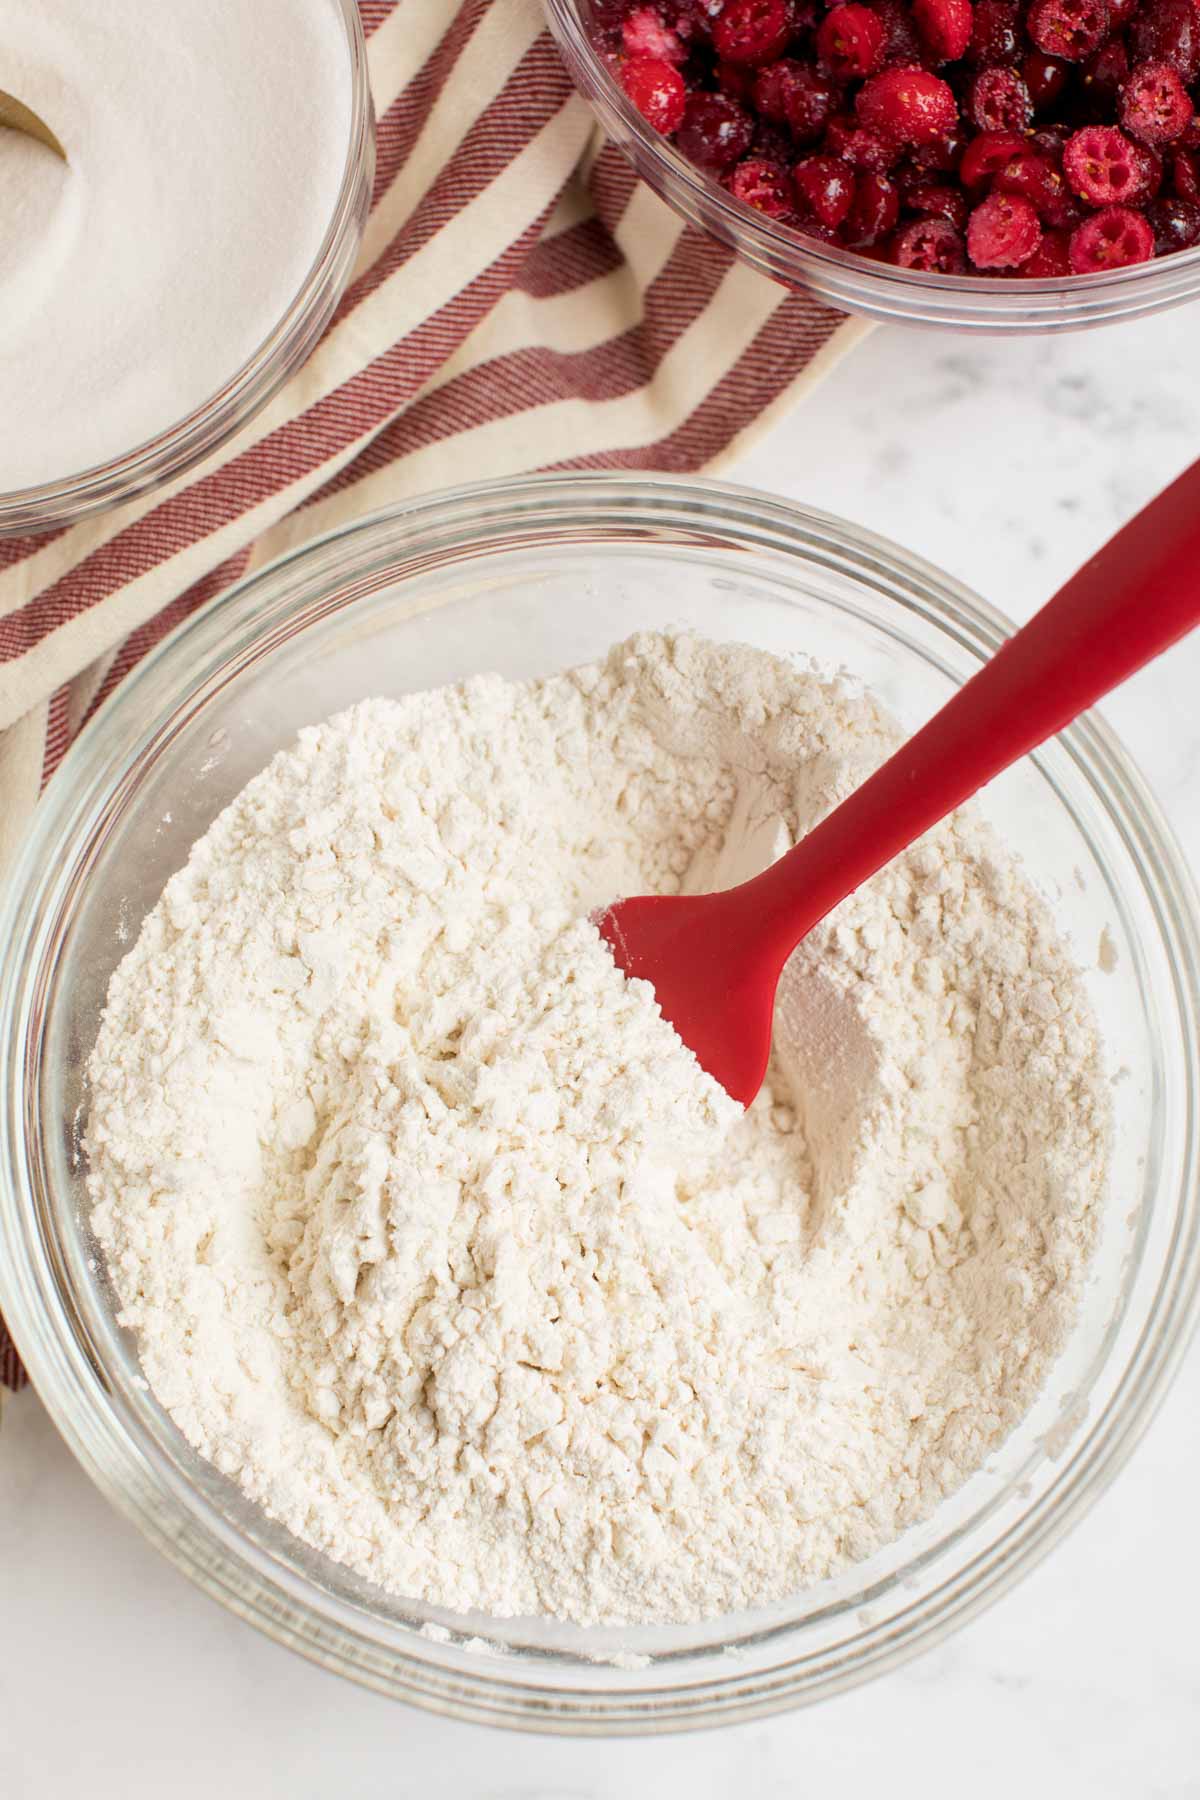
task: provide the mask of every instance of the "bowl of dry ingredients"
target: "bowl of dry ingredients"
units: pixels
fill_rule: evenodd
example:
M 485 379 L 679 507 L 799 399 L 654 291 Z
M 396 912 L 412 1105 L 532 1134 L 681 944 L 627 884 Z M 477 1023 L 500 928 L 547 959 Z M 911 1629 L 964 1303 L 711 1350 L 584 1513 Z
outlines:
M 111 0 L 99 9 L 68 0 L 10 9 L 0 32 L 1 85 L 37 114 L 62 142 L 65 159 L 29 134 L 0 128 L 0 302 L 6 326 L 0 349 L 0 535 L 58 527 L 162 484 L 215 450 L 264 406 L 309 353 L 332 316 L 357 255 L 371 190 L 375 148 L 362 26 L 354 0 L 219 0 L 202 8 Z
M 836 911 L 788 968 L 767 1089 L 744 1115 L 693 1062 L 640 987 L 618 976 L 587 914 L 617 892 L 717 888 L 767 864 L 993 653 L 1008 628 L 992 608 L 931 567 L 843 522 L 719 484 L 565 476 L 472 488 L 391 511 L 295 553 L 195 617 L 139 668 L 84 735 L 49 790 L 5 900 L 0 978 L 0 1301 L 43 1399 L 98 1485 L 195 1581 L 283 1642 L 378 1689 L 456 1715 L 534 1729 L 648 1731 L 742 1719 L 860 1682 L 936 1641 L 1013 1583 L 1080 1516 L 1135 1444 L 1180 1357 L 1197 1304 L 1197 898 L 1153 802 L 1105 726 L 1084 718 Z
M 1200 76 L 1200 30 L 1187 0 L 901 0 L 566 0 L 546 0 L 548 17 L 572 77 L 640 176 L 686 219 L 728 244 L 747 264 L 845 310 L 884 320 L 997 333 L 1033 333 L 1096 325 L 1161 310 L 1200 293 L 1200 130 L 1194 110 Z

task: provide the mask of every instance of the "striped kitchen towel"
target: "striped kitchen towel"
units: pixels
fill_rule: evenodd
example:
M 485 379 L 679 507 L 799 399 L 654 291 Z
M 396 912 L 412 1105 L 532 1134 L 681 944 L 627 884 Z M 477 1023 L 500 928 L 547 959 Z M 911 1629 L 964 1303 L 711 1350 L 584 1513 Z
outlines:
M 730 460 L 798 397 L 865 328 L 736 264 L 726 250 L 683 225 L 598 138 L 590 109 L 574 92 L 533 0 L 360 0 L 378 121 L 377 178 L 359 266 L 334 320 L 307 366 L 220 454 L 168 487 L 56 535 L 0 541 L 0 872 L 41 790 L 71 741 L 130 668 L 180 620 L 252 566 L 362 511 L 448 483 L 546 468 L 711 469 Z M 23 1379 L 15 1349 L 0 1323 L 0 1383 Z

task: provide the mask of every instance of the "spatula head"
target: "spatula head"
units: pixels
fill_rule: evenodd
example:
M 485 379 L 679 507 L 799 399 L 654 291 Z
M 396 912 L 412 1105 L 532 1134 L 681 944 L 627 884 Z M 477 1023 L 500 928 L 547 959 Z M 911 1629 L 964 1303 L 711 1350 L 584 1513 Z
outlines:
M 598 929 L 609 945 L 616 963 L 628 977 L 650 982 L 661 1011 L 702 1065 L 736 1101 L 747 1107 L 762 1086 L 770 1053 L 774 1001 L 780 968 L 739 922 L 742 889 L 726 893 L 673 897 L 636 897 L 616 902 L 594 918 Z

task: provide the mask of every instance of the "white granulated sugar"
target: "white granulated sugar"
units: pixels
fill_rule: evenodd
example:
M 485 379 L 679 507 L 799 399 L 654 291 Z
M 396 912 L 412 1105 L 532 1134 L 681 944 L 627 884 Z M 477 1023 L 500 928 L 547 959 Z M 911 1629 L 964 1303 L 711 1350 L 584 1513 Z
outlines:
M 63 477 L 129 451 L 177 422 L 218 392 L 277 326 L 299 291 L 333 217 L 350 138 L 350 63 L 334 0 L 25 0 L 4 6 L 0 30 L 0 85 L 41 114 L 69 153 L 66 165 L 46 147 L 12 130 L 0 130 L 0 404 L 0 492 Z
M 656 1013 L 651 990 L 618 974 L 586 913 L 617 894 L 729 883 L 766 865 L 884 757 L 896 735 L 873 701 L 751 650 L 647 635 L 614 649 L 603 664 L 524 686 L 481 677 L 460 688 L 365 704 L 300 735 L 221 816 L 168 887 L 114 978 L 91 1068 L 90 1156 L 94 1219 L 153 1389 L 193 1444 L 298 1536 L 388 1589 L 455 1608 L 611 1622 L 687 1620 L 781 1597 L 872 1551 L 920 1518 L 973 1472 L 1028 1408 L 1071 1324 L 1103 1192 L 1109 1118 L 1095 1031 L 1080 979 L 1046 911 L 986 829 L 963 812 L 839 908 L 788 965 L 769 1086 L 744 1116 Z

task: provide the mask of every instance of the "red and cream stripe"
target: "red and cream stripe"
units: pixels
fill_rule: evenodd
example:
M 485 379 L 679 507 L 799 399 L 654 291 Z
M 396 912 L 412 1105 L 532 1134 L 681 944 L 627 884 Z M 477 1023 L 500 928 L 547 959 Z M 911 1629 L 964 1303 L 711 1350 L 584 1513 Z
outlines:
M 378 119 L 377 182 L 358 267 L 329 330 L 305 368 L 218 456 L 169 486 L 65 532 L 0 542 L 0 871 L 44 782 L 82 726 L 138 659 L 180 621 L 250 568 L 363 510 L 455 481 L 548 468 L 703 469 L 723 464 L 800 395 L 861 330 L 811 299 L 773 285 L 679 222 L 610 146 L 598 147 L 591 114 L 571 86 L 533 0 L 360 0 Z M 15 1384 L 20 1366 L 0 1324 L 0 1381 Z

